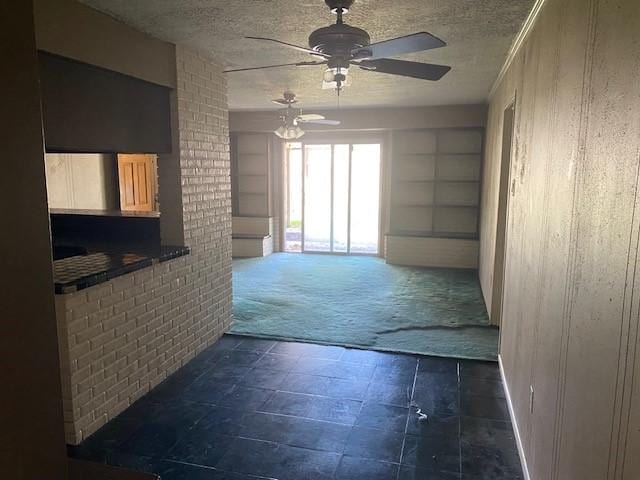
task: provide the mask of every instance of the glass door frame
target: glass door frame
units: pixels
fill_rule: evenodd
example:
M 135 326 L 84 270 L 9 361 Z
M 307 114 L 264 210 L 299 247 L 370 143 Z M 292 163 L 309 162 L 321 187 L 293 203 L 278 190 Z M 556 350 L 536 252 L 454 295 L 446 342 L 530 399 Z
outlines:
M 327 136 L 320 133 L 308 133 L 298 142 L 301 146 L 302 154 L 302 202 L 301 249 L 299 253 L 339 255 L 383 256 L 382 232 L 384 211 L 384 194 L 385 150 L 385 140 L 383 136 L 374 134 L 334 134 Z M 351 253 L 351 218 L 352 166 L 353 144 L 378 144 L 380 148 L 379 169 L 378 228 L 377 253 Z M 331 214 L 330 241 L 330 251 L 305 251 L 305 183 L 304 179 L 306 160 L 306 145 L 331 145 L 331 190 L 330 194 L 331 202 L 330 208 Z M 347 251 L 333 251 L 334 239 L 334 175 L 335 145 L 349 145 L 348 170 L 349 168 L 347 214 Z M 287 181 L 286 189 L 289 196 L 288 190 L 289 186 Z

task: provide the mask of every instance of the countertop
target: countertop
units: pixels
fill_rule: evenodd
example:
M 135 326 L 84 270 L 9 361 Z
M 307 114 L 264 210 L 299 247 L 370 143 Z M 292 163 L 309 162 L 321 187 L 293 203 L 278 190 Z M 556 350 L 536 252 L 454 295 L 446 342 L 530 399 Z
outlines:
M 140 269 L 181 256 L 189 254 L 189 247 L 179 246 L 162 246 L 156 251 L 131 253 L 113 252 L 93 252 L 86 255 L 77 255 L 53 261 L 53 267 L 55 294 L 61 294 L 70 293 L 87 288 Z
M 117 217 L 154 218 L 159 218 L 161 213 L 156 211 L 146 212 L 132 211 L 110 210 L 73 209 L 67 209 L 51 208 L 48 212 L 52 215 L 76 215 L 100 217 Z

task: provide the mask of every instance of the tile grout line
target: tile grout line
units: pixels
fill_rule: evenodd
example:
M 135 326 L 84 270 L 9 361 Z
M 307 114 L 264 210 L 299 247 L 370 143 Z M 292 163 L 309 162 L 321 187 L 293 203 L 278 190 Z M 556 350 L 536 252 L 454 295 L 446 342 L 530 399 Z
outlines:
M 461 382 L 460 361 L 456 361 L 457 377 L 457 385 L 458 407 L 458 441 L 459 463 L 459 467 L 458 476 L 461 480 L 462 476 L 462 467 L 463 463 L 462 456 L 462 405 Z
M 341 465 L 345 455 L 344 451 L 345 452 L 349 438 L 353 432 L 358 417 L 361 413 L 364 405 L 364 401 L 362 401 L 360 407 L 360 408 L 353 425 L 350 428 L 349 433 L 347 436 L 347 440 L 343 446 L 340 453 L 340 457 L 336 466 L 333 472 L 333 477 L 335 477 Z M 342 350 L 339 359 L 343 357 L 346 351 L 347 350 Z M 375 368 L 374 371 L 375 374 Z
M 342 424 L 323 420 L 315 419 L 308 417 L 299 417 L 271 412 L 263 412 L 258 409 L 254 412 L 277 415 L 280 415 L 285 417 L 316 421 L 336 425 L 346 426 L 350 428 L 349 437 L 356 426 L 357 418 L 361 415 L 365 402 L 363 399 L 360 403 L 360 408 L 355 417 L 354 425 Z M 274 393 L 269 398 L 262 403 L 261 408 L 278 392 L 304 395 L 316 398 L 330 398 L 334 400 L 346 400 L 344 399 L 334 399 L 331 397 L 311 394 L 307 394 L 296 392 L 290 392 L 274 389 Z M 332 471 L 334 478 L 345 456 L 346 442 L 341 452 L 335 452 L 339 457 L 338 462 L 333 472 Z M 319 359 L 323 360 L 339 362 L 344 355 L 347 349 L 343 349 L 337 359 Z M 256 361 L 256 363 L 268 353 L 272 351 L 280 342 L 276 342 L 260 357 Z M 302 448 L 311 451 L 316 451 L 316 450 L 303 447 L 297 447 L 285 444 L 281 444 L 277 442 L 270 442 L 279 445 L 283 445 L 295 448 Z M 302 354 L 297 356 L 296 363 L 305 356 Z M 371 377 L 372 379 L 378 366 L 376 363 Z M 290 370 L 286 372 L 287 376 L 292 373 L 296 373 Z M 246 437 L 248 440 L 255 440 L 248 437 Z M 371 384 L 371 379 L 369 379 L 368 384 Z M 343 379 L 347 381 L 352 379 Z M 353 402 L 358 400 L 349 400 Z M 236 438 L 245 438 L 239 436 Z M 350 362 L 342 362 L 346 364 Z M 323 377 L 326 378 L 333 378 L 331 377 Z
M 411 389 L 411 393 L 408 404 L 409 408 L 407 419 L 405 423 L 405 427 L 404 432 L 402 445 L 400 455 L 399 466 L 398 471 L 396 476 L 396 480 L 399 480 L 402 466 L 402 461 L 404 453 L 405 448 L 409 422 L 412 414 L 412 402 L 416 384 L 417 378 L 417 374 L 419 369 L 420 359 L 416 357 L 416 364 L 414 372 L 412 388 Z
M 342 426 L 349 429 L 347 439 L 356 427 L 357 420 L 365 411 L 366 396 L 361 400 L 328 396 L 283 390 L 279 386 L 276 388 L 250 387 L 256 389 L 267 390 L 273 392 L 257 408 L 245 411 L 239 411 L 242 419 L 246 414 L 254 413 L 271 415 L 281 417 L 306 420 L 322 424 Z M 303 417 L 261 410 L 276 392 L 280 392 L 311 397 L 324 398 L 339 401 L 359 401 L 360 405 L 353 424 L 341 423 L 309 417 Z M 417 378 L 420 368 L 420 356 L 408 356 L 401 353 L 397 356 L 415 358 L 413 378 L 409 396 L 407 417 L 405 423 L 399 461 L 396 462 L 371 458 L 371 461 L 397 466 L 396 480 L 400 478 L 403 457 L 405 452 L 408 429 L 412 417 L 413 401 L 417 386 Z M 238 433 L 230 436 L 238 438 L 305 450 L 317 452 L 333 453 L 339 458 L 333 472 L 335 476 L 342 464 L 348 442 L 343 445 L 339 452 L 328 450 L 319 450 L 314 448 L 299 446 L 284 442 L 255 438 L 250 434 L 249 436 Z M 273 350 L 281 343 L 276 341 L 264 351 L 257 351 L 251 348 L 245 349 L 239 344 L 222 354 L 234 351 L 257 355 L 257 359 L 251 364 L 245 366 L 250 370 L 235 380 L 234 387 L 239 385 L 243 378 L 247 376 L 249 372 L 259 368 L 268 371 L 272 370 L 264 367 L 256 367 L 255 365 L 268 354 L 274 354 Z M 383 370 L 389 366 L 378 360 L 372 366 L 371 374 L 366 382 L 360 378 L 339 379 L 345 381 L 367 384 L 367 392 L 377 371 Z M 342 349 L 339 356 L 334 359 L 329 359 L 306 357 L 302 354 L 295 356 L 297 362 L 304 358 L 321 361 L 325 360 L 353 365 L 367 365 L 367 363 L 357 362 L 343 362 L 349 349 Z M 460 456 L 458 478 L 462 476 L 462 416 L 459 411 L 458 420 L 458 448 Z M 457 396 L 458 404 L 461 405 L 463 395 L 461 389 L 462 368 L 461 361 L 456 361 Z M 218 365 L 218 361 L 212 361 L 204 360 L 209 366 L 206 370 L 196 375 L 193 381 L 204 376 Z M 213 403 L 185 400 L 186 404 L 199 404 L 228 409 L 233 407 Z M 207 468 L 219 469 L 215 467 L 206 466 L 177 460 L 165 459 L 168 461 Z M 150 399 L 150 403 L 166 404 L 166 401 L 159 399 Z M 298 372 L 273 370 L 287 375 Z M 476 377 L 488 383 L 492 380 L 480 376 Z M 479 397 L 485 397 L 494 398 L 489 395 L 479 395 Z M 488 417 L 475 417 L 497 421 Z M 367 457 L 359 457 L 355 457 L 366 461 Z M 317 375 L 300 373 L 302 375 L 316 376 Z M 414 464 L 406 467 L 417 468 Z M 409 389 L 405 387 L 405 395 Z M 506 420 L 501 423 L 511 423 Z M 375 427 L 365 427 L 377 430 Z M 378 402 L 381 406 L 386 404 Z M 194 423 L 199 423 L 200 419 Z M 295 355 L 287 355 L 293 357 Z

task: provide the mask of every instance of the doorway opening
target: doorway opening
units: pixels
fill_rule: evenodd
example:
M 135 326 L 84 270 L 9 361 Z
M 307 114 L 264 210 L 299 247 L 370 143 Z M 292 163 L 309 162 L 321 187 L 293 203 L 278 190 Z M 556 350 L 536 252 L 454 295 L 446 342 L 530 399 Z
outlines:
M 285 233 L 284 250 L 288 252 L 303 252 L 345 254 L 362 254 L 377 255 L 379 250 L 381 145 L 377 143 L 288 143 L 287 148 L 285 176 Z
M 501 160 L 496 237 L 492 300 L 490 320 L 493 325 L 499 326 L 501 322 L 505 268 L 506 240 L 508 216 L 508 205 L 510 185 L 510 175 L 513 141 L 515 110 L 515 100 L 504 110 L 503 117 L 502 148 Z

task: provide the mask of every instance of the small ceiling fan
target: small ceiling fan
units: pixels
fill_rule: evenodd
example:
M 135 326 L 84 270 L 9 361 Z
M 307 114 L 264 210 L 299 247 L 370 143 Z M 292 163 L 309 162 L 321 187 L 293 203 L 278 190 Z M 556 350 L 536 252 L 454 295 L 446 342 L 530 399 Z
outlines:
M 340 121 L 327 119 L 323 116 L 318 114 L 303 114 L 302 109 L 292 107 L 292 105 L 297 103 L 295 94 L 289 91 L 285 91 L 281 99 L 272 100 L 273 103 L 286 106 L 286 108 L 279 111 L 281 126 L 273 132 L 278 136 L 286 140 L 293 140 L 302 137 L 305 133 L 300 126 L 300 124 L 310 124 L 331 125 L 335 126 L 340 125 Z
M 370 36 L 365 30 L 343 23 L 343 15 L 347 13 L 354 0 L 324 0 L 330 10 L 338 16 L 335 24 L 315 30 L 309 37 L 309 48 L 288 43 L 274 39 L 262 37 L 245 37 L 254 40 L 273 42 L 288 48 L 311 54 L 320 59 L 315 61 L 306 61 L 265 66 L 231 69 L 224 73 L 292 66 L 306 66 L 327 65 L 323 77 L 323 88 L 335 88 L 339 95 L 342 88 L 349 85 L 349 68 L 354 65 L 364 70 L 434 81 L 441 79 L 452 67 L 447 66 L 392 59 L 387 57 L 439 48 L 447 45 L 445 42 L 427 32 L 421 32 L 370 44 Z

